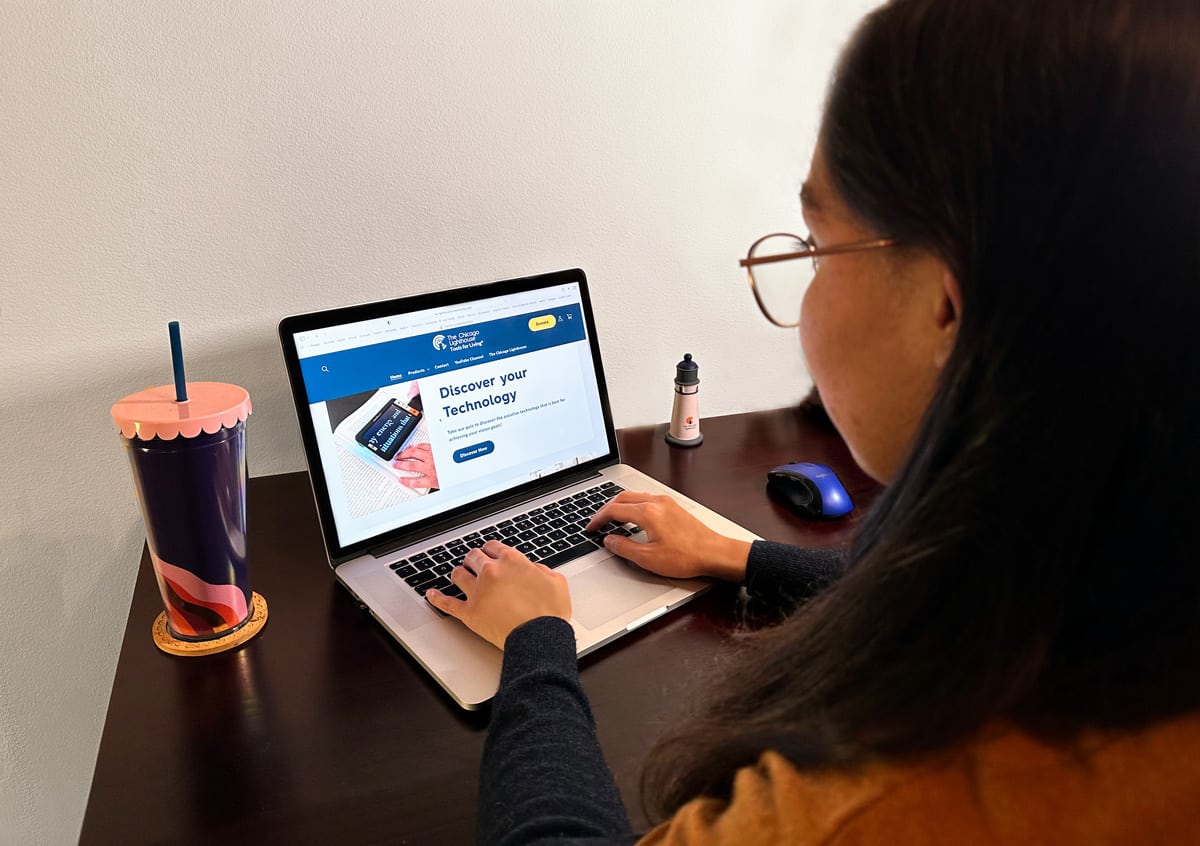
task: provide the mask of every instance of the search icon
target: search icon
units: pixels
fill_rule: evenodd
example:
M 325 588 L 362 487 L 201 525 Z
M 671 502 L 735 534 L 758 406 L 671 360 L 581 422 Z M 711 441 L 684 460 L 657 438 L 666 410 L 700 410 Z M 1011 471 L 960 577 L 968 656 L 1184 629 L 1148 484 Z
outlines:
M 321 366 L 321 371 L 325 373 L 329 373 L 330 372 L 328 366 Z

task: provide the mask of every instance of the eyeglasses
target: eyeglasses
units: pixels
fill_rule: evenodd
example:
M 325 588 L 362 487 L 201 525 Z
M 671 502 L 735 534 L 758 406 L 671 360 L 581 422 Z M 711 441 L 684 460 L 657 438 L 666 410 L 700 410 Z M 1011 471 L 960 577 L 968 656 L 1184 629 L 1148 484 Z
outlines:
M 786 233 L 772 233 L 756 240 L 750 247 L 746 258 L 739 260 L 739 265 L 747 269 L 751 290 L 760 309 L 769 322 L 781 327 L 793 327 L 799 325 L 802 298 L 805 290 L 816 274 L 820 258 L 826 256 L 894 246 L 898 243 L 896 239 L 886 238 L 820 248 L 815 247 L 809 239 Z M 812 261 L 785 266 L 779 263 L 806 258 Z

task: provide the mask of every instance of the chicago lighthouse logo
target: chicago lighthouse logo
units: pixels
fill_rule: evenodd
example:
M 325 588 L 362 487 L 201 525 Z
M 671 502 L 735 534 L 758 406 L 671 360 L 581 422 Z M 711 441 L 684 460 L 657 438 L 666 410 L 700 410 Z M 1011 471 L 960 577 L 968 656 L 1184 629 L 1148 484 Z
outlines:
M 482 347 L 484 343 L 479 329 L 467 329 L 461 331 L 435 335 L 432 339 L 432 344 L 435 350 L 457 352 Z

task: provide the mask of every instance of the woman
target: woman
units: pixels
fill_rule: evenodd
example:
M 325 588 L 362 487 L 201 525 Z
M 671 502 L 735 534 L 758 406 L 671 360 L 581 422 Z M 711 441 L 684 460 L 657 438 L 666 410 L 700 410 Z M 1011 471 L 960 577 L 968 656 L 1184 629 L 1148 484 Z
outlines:
M 805 295 L 800 340 L 825 406 L 861 466 L 889 486 L 861 527 L 844 574 L 779 625 L 747 637 L 700 712 L 671 733 L 647 758 L 646 791 L 665 822 L 646 837 L 650 843 L 1013 843 L 1194 842 L 1200 823 L 1200 568 L 1191 526 L 1200 510 L 1200 348 L 1190 337 L 1200 323 L 1200 10 L 1192 0 L 972 0 L 895 0 L 867 17 L 840 60 L 802 200 L 821 263 Z M 468 600 L 431 600 L 507 651 L 481 780 L 481 838 L 487 842 L 621 842 L 633 839 L 595 743 L 586 702 L 576 682 L 563 580 L 498 545 L 470 555 L 454 576 Z M 704 533 L 668 501 L 625 494 L 595 517 L 637 520 L 651 537 L 643 547 L 612 538 L 613 550 L 656 572 L 763 582 L 765 573 L 786 579 L 779 545 L 744 545 Z

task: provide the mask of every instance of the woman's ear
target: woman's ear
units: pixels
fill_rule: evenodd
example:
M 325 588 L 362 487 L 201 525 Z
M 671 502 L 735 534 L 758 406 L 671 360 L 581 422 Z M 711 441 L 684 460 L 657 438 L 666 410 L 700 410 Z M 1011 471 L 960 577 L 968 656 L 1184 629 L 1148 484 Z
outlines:
M 942 275 L 942 289 L 936 317 L 937 327 L 940 333 L 935 359 L 939 368 L 945 365 L 954 347 L 961 314 L 962 304 L 961 288 L 954 274 L 948 269 L 944 269 Z

